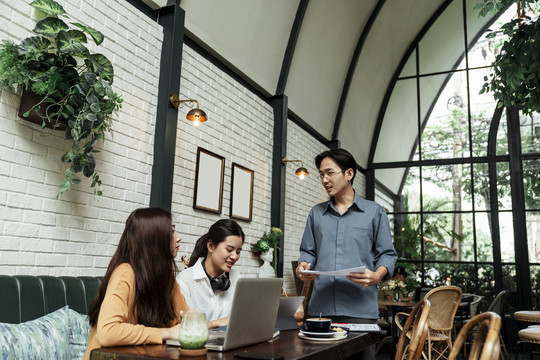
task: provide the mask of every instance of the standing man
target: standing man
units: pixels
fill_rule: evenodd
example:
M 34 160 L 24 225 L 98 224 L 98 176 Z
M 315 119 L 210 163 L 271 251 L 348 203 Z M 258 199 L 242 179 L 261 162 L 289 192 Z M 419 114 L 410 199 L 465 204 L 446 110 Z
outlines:
M 352 186 L 356 173 L 356 161 L 350 153 L 343 149 L 332 149 L 316 156 L 315 161 L 322 184 L 330 197 L 328 201 L 315 206 L 310 210 L 300 248 L 300 255 L 296 275 L 303 281 L 315 280 L 308 310 L 311 315 L 321 315 L 331 318 L 333 322 L 352 323 L 376 323 L 379 316 L 377 301 L 377 284 L 384 279 L 389 279 L 394 270 L 394 266 L 397 256 L 393 246 L 387 215 L 381 206 L 374 202 L 362 199 L 355 192 Z M 350 268 L 365 266 L 365 273 L 352 273 L 346 277 L 321 276 L 303 273 L 303 270 L 331 271 Z M 363 359 L 375 359 L 375 345 L 363 352 Z

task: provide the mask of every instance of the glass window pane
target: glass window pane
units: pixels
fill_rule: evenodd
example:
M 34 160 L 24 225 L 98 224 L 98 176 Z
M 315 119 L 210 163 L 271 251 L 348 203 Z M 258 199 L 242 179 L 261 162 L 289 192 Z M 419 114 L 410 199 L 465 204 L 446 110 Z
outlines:
M 476 293 L 484 296 L 482 309 L 486 309 L 490 304 L 492 299 L 496 297 L 495 289 L 494 270 L 493 265 L 481 264 L 478 269 L 478 289 Z
M 533 303 L 533 310 L 539 310 L 540 308 L 540 292 L 539 288 L 540 284 L 540 266 L 532 266 L 530 267 L 531 273 L 531 279 Z
M 467 236 L 465 247 L 469 246 L 469 251 L 472 245 L 471 214 L 445 213 L 438 213 L 436 214 L 423 214 L 423 221 L 424 256 L 426 260 L 451 261 L 460 261 L 463 239 Z
M 425 265 L 426 271 L 426 284 L 434 287 L 444 285 L 454 285 L 460 287 L 464 293 L 476 293 L 476 287 L 475 283 L 476 277 L 475 269 L 473 264 L 434 263 L 430 263 Z
M 416 49 L 411 52 L 411 54 L 399 76 L 400 78 L 403 77 L 415 76 L 416 74 Z
M 501 257 L 503 262 L 514 262 L 515 260 L 514 236 L 513 229 L 513 217 L 511 212 L 505 212 L 499 212 L 500 235 L 501 243 Z
M 476 239 L 477 243 L 477 260 L 483 262 L 488 262 L 493 261 L 493 247 L 491 225 L 490 212 L 476 212 L 475 215 Z
M 421 260 L 420 226 L 420 214 L 415 214 L 405 213 L 403 214 L 395 214 L 391 221 L 395 223 L 394 227 L 396 230 L 394 234 L 394 246 L 399 257 L 404 259 L 413 260 Z
M 430 76 L 422 78 L 420 82 L 421 96 L 421 114 L 424 126 L 421 138 L 421 145 L 422 159 L 458 158 L 470 156 L 469 143 L 469 137 L 468 114 L 466 108 L 467 94 L 465 76 L 465 72 L 456 72 L 449 79 L 447 75 Z M 439 94 L 441 87 L 445 88 Z
M 495 101 L 491 93 L 479 94 L 484 82 L 484 77 L 488 75 L 489 69 L 477 69 L 469 72 L 470 100 L 471 117 L 472 139 L 473 156 L 487 156 L 488 138 L 490 128 L 497 103 Z M 507 146 L 507 138 L 499 139 L 505 141 L 501 144 L 497 146 Z
M 532 263 L 540 263 L 540 213 L 536 212 L 526 211 L 527 235 L 528 245 L 529 261 Z
M 428 166 L 422 167 L 423 212 L 434 211 L 453 211 L 472 210 L 470 181 L 471 171 L 471 164 L 448 164 L 450 165 Z
M 476 210 L 491 210 L 490 197 L 490 186 L 491 182 L 489 176 L 489 163 L 477 163 L 473 164 L 474 174 L 474 197 Z M 494 166 L 496 167 L 497 195 L 498 206 L 499 210 L 510 210 L 511 206 L 510 179 L 509 166 L 508 162 L 499 162 Z M 463 188 L 466 190 L 470 188 Z
M 497 190 L 498 202 L 499 210 L 511 210 L 512 208 L 511 190 L 510 185 L 510 177 L 509 162 L 498 162 L 496 166 L 497 168 Z
M 405 197 L 402 202 L 403 204 L 401 208 L 397 208 L 391 207 L 390 212 L 420 211 L 420 188 L 419 171 L 417 167 L 413 167 L 409 168 L 375 169 L 375 179 L 385 186 L 388 189 L 395 194 L 401 194 Z M 386 202 L 382 205 L 386 207 Z
M 396 267 L 401 266 L 405 268 L 407 273 L 406 284 L 406 293 L 410 296 L 414 297 L 415 291 L 422 281 L 421 276 L 421 264 L 417 263 L 411 263 L 404 259 L 401 259 L 396 262 Z
M 454 237 L 453 243 L 450 247 L 456 251 L 451 250 L 452 260 L 461 261 L 474 261 L 474 234 L 473 217 L 472 213 L 457 213 L 452 215 L 452 229 Z
M 487 32 L 480 35 L 480 37 L 468 54 L 470 68 L 485 66 L 490 66 L 499 52 L 500 45 L 505 36 L 500 35 L 490 39 L 486 38 Z M 467 0 L 467 28 L 468 40 L 472 41 L 485 26 L 492 20 L 491 15 L 483 17 L 479 17 L 479 10 L 473 7 L 479 2 L 475 0 Z M 514 4 L 501 15 L 495 13 L 495 17 L 499 17 L 491 24 L 489 24 L 489 29 L 494 30 L 499 30 L 502 24 L 512 19 L 516 13 L 516 5 Z
M 514 264 L 505 264 L 502 266 L 503 278 L 503 290 L 508 291 L 505 301 L 505 314 L 513 315 L 515 311 L 518 311 L 517 287 L 516 276 L 516 268 Z
M 489 167 L 489 163 L 473 163 L 474 193 L 475 209 L 480 210 L 490 210 L 490 188 Z M 466 194 L 470 197 L 472 194 Z
M 403 195 L 402 207 L 392 210 L 392 212 L 411 212 L 420 211 L 420 192 L 419 169 L 418 167 L 412 167 L 408 168 L 376 169 L 375 176 L 376 180 L 382 183 L 392 192 Z
M 531 209 L 540 210 L 540 159 L 536 159 L 532 160 L 527 160 L 523 161 L 523 177 L 524 187 L 525 203 L 526 209 Z
M 503 111 L 497 132 L 497 134 L 496 155 L 506 155 L 509 153 L 508 150 L 508 133 L 507 128 L 506 111 Z
M 419 126 L 417 104 L 417 88 L 416 79 L 410 79 L 397 81 L 385 112 L 374 157 L 374 163 L 397 161 L 409 161 L 412 155 L 416 150 L 418 142 L 418 130 Z
M 522 153 L 540 153 L 540 114 L 536 113 L 531 114 L 533 115 L 527 116 L 520 113 L 520 125 L 521 135 L 522 149 Z
M 467 0 L 467 24 L 468 38 L 470 41 L 476 37 L 483 27 L 489 25 L 489 29 L 494 30 L 500 30 L 502 25 L 512 20 L 516 15 L 517 8 L 516 4 L 511 4 L 504 13 L 495 14 L 493 17 L 489 14 L 484 17 L 479 17 L 479 10 L 474 8 L 478 1 L 474 0 Z M 488 32 L 484 32 L 480 37 L 472 50 L 480 53 L 477 62 L 471 61 L 471 51 L 469 51 L 469 67 L 475 67 L 482 66 L 487 63 L 489 65 L 493 62 L 498 54 L 502 41 L 508 37 L 499 33 L 496 37 L 489 39 L 485 38 Z
M 420 74 L 425 74 L 437 72 L 453 70 L 457 63 L 461 63 L 462 58 L 465 50 L 465 44 L 463 27 L 462 5 L 462 1 L 453 1 L 435 22 L 430 29 L 419 43 L 419 62 Z

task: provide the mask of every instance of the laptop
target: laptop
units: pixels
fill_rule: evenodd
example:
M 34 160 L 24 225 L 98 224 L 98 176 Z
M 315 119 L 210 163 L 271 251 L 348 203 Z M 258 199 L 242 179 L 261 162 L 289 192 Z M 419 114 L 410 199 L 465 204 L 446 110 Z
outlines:
M 283 279 L 279 278 L 241 278 L 237 280 L 228 326 L 215 329 L 209 331 L 209 337 L 205 347 L 209 350 L 218 351 L 225 351 L 266 341 L 272 339 L 274 335 L 274 331 L 280 298 Z M 179 346 L 178 340 L 167 340 L 167 344 Z
M 297 311 L 305 296 L 292 296 L 290 297 L 281 297 L 280 300 L 275 328 L 282 330 L 298 330 L 298 325 L 296 320 L 294 317 L 295 312 Z

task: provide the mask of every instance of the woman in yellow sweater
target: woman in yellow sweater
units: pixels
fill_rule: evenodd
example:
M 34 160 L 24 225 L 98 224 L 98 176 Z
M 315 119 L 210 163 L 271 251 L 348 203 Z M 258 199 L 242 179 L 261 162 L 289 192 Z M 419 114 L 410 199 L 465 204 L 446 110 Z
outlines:
M 170 211 L 158 208 L 144 208 L 133 211 L 128 218 L 116 251 L 101 282 L 98 292 L 89 309 L 89 320 L 91 329 L 84 359 L 89 359 L 91 350 L 101 347 L 147 344 L 160 344 L 165 340 L 178 338 L 179 324 L 181 320 L 181 311 L 185 312 L 189 309 L 174 276 L 178 271 L 175 260 L 181 238 L 176 232 Z

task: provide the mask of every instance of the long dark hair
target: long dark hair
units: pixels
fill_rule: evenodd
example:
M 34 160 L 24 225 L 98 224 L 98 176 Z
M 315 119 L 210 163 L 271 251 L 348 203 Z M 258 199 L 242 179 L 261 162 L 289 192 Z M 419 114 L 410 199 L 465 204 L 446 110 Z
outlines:
M 240 236 L 243 244 L 245 239 L 244 233 L 240 225 L 233 220 L 227 219 L 220 219 L 212 225 L 207 233 L 198 239 L 191 255 L 188 267 L 193 266 L 199 258 L 206 258 L 208 251 L 207 242 L 210 241 L 217 247 L 219 243 L 223 242 L 227 236 Z
M 162 327 L 176 318 L 172 294 L 175 282 L 175 276 L 178 270 L 171 251 L 172 227 L 171 229 L 172 216 L 169 211 L 159 208 L 141 208 L 132 212 L 126 221 L 125 228 L 118 245 L 100 285 L 97 295 L 92 302 L 89 309 L 89 322 L 93 327 L 97 322 L 101 306 L 104 299 L 110 277 L 115 269 L 123 263 L 130 264 L 135 274 L 136 286 L 134 302 L 137 314 L 137 322 L 142 325 L 154 327 Z

